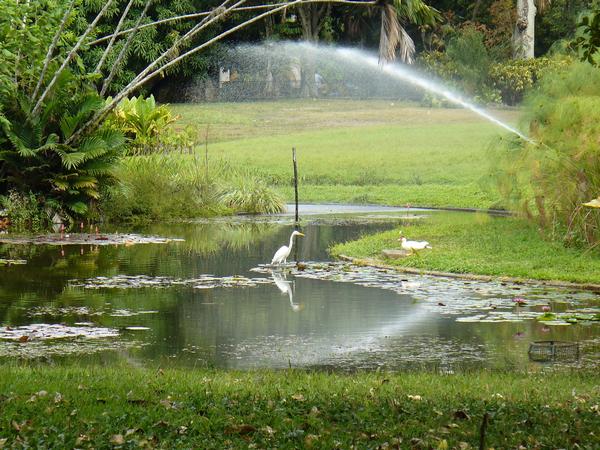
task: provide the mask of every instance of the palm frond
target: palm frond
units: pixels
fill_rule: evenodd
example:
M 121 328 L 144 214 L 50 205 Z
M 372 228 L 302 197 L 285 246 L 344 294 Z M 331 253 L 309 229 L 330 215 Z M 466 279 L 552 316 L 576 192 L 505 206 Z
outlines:
M 385 4 L 381 10 L 381 27 L 379 51 L 379 55 L 380 61 L 386 62 L 396 60 L 396 51 L 398 48 L 401 61 L 410 64 L 413 62 L 413 56 L 415 51 L 415 47 L 414 43 L 400 22 L 397 8 L 392 4 Z
M 81 152 L 66 152 L 59 148 L 56 152 L 60 156 L 62 164 L 66 169 L 71 170 L 75 169 L 86 159 L 86 154 Z

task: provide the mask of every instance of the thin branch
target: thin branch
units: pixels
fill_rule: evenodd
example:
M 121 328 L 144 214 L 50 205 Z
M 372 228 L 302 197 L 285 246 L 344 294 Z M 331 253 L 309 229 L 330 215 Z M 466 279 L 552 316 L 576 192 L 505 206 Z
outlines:
M 111 102 L 106 105 L 100 110 L 66 141 L 67 144 L 77 140 L 83 133 L 91 129 L 97 128 L 102 121 L 119 103 L 124 98 L 160 73 L 187 57 L 198 52 L 244 27 L 287 8 L 301 4 L 312 3 L 341 3 L 365 6 L 377 4 L 373 1 L 326 0 L 293 0 L 269 10 L 225 31 L 211 39 L 177 57 L 158 69 L 148 74 L 134 83 L 131 83 L 114 97 Z
M 49 47 L 46 56 L 42 70 L 39 76 L 38 82 L 31 98 L 32 103 L 35 101 L 40 90 L 55 49 L 57 45 L 59 39 L 65 27 L 71 12 L 74 5 L 74 0 L 72 0 L 69 5 L 66 11 Z
M 211 12 L 212 16 L 207 16 L 184 35 L 176 40 L 172 45 L 133 79 L 126 88 L 134 84 L 149 73 L 165 59 L 174 53 L 176 49 L 188 40 L 204 29 L 223 17 L 246 0 L 241 0 L 226 9 L 226 5 L 232 0 L 224 0 L 222 4 Z
M 77 140 L 84 131 L 90 127 L 96 126 L 111 110 L 115 108 L 118 103 L 132 91 L 132 86 L 136 86 L 140 79 L 149 73 L 154 67 L 171 54 L 182 43 L 204 28 L 222 17 L 234 8 L 247 0 L 241 0 L 237 3 L 229 8 L 223 8 L 232 0 L 224 0 L 222 4 L 217 8 L 210 12 L 212 16 L 205 17 L 202 21 L 197 24 L 183 36 L 175 41 L 171 47 L 164 52 L 131 81 L 119 94 L 117 94 L 111 103 L 109 109 L 105 108 L 101 109 L 78 130 L 69 137 L 66 142 L 68 144 Z M 103 88 L 101 93 L 107 90 Z
M 115 33 L 108 44 L 106 48 L 95 69 L 95 73 L 99 73 L 116 39 L 116 33 L 118 33 L 121 28 L 130 9 L 134 1 L 135 0 L 130 0 L 121 16 L 116 28 L 115 29 Z
M 33 117 L 38 114 L 44 100 L 60 76 L 77 52 L 83 43 L 85 39 L 93 30 L 98 22 L 112 4 L 113 0 L 108 0 L 102 9 L 78 40 L 65 59 L 60 67 L 55 73 L 52 79 L 38 100 L 32 112 Z
M 194 13 L 168 18 L 160 20 L 140 26 L 138 30 L 160 25 L 167 23 L 204 17 L 209 16 L 211 12 L 206 12 Z M 289 5 L 289 2 L 281 2 L 281 3 L 257 5 L 253 6 L 247 6 L 236 8 L 231 11 L 240 12 L 267 9 L 284 5 Z M 378 3 L 373 0 L 362 1 L 344 0 L 319 0 L 319 2 L 324 2 L 340 4 L 355 5 L 363 6 L 364 5 L 375 5 Z M 89 45 L 96 45 L 109 40 L 114 36 L 119 37 L 136 31 L 136 28 L 131 28 L 99 38 L 89 43 Z M 307 1 L 306 3 L 311 3 L 311 1 Z
M 140 79 L 136 83 L 132 83 L 124 90 L 128 91 L 125 95 L 134 90 L 135 90 L 157 75 L 185 58 L 202 50 L 208 46 L 239 30 L 251 24 L 264 18 L 288 7 L 303 3 L 316 3 L 330 0 L 294 0 L 282 6 L 277 7 L 254 17 L 225 31 L 213 38 L 193 48 L 173 59 L 163 66 Z
M 116 73 L 119 68 L 121 62 L 124 58 L 128 50 L 130 45 L 138 30 L 143 19 L 146 15 L 147 11 L 154 0 L 147 0 L 144 8 L 136 23 L 136 26 L 133 28 L 134 32 L 129 35 L 125 43 L 115 61 L 112 66 L 109 74 L 103 83 L 100 94 L 103 97 L 111 83 Z

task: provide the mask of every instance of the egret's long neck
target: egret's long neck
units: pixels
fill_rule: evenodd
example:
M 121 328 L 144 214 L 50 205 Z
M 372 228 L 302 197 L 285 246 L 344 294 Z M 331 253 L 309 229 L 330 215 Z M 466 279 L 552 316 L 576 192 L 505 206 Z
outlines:
M 294 235 L 293 234 L 290 236 L 289 249 L 291 250 L 293 246 L 294 239 Z

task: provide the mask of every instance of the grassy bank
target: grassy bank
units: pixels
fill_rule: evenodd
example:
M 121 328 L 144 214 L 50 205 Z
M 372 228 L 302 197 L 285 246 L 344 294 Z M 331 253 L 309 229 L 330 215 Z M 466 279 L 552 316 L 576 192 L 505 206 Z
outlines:
M 384 249 L 400 249 L 398 239 L 400 229 L 407 238 L 417 240 L 428 240 L 434 249 L 420 252 L 420 257 L 414 256 L 396 260 L 384 260 L 390 265 L 456 273 L 465 273 L 590 283 L 600 283 L 600 259 L 594 253 L 585 253 L 580 249 L 565 248 L 561 243 L 544 240 L 536 228 L 525 221 L 517 218 L 493 217 L 483 214 L 466 215 L 462 214 L 441 213 L 432 215 L 429 219 L 407 224 L 398 229 L 365 237 L 359 240 L 335 246 L 332 250 L 333 255 L 341 254 L 361 258 L 374 258 L 383 259 L 380 252 Z
M 349 375 L 297 372 L 241 372 L 91 368 L 63 368 L 51 367 L 29 368 L 0 366 L 0 402 L 2 406 L 0 441 L 4 446 L 44 448 L 106 448 L 110 447 L 211 448 L 478 448 L 482 418 L 488 413 L 485 448 L 574 448 L 597 448 L 600 444 L 597 426 L 599 397 L 598 380 L 593 374 L 495 374 L 485 373 L 457 375 L 363 373 Z
M 380 100 L 298 100 L 288 101 L 229 104 L 173 105 L 174 112 L 181 115 L 180 126 L 193 124 L 202 138 L 208 130 L 209 154 L 211 158 L 225 158 L 234 166 L 238 165 L 252 171 L 282 191 L 289 201 L 292 197 L 291 147 L 298 148 L 301 200 L 311 202 L 339 202 L 428 205 L 488 208 L 497 204 L 497 197 L 482 187 L 481 182 L 488 170 L 489 162 L 486 151 L 491 141 L 501 133 L 500 129 L 468 111 L 457 109 L 432 109 Z M 513 111 L 496 111 L 498 115 L 510 122 L 516 121 L 517 113 Z

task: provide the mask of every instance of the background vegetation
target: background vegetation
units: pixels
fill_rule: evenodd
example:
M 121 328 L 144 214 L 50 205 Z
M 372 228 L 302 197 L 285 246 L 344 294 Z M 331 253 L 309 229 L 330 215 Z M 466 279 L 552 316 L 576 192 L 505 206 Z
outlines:
M 524 120 L 529 126 L 530 134 L 534 142 L 529 143 L 506 140 L 499 151 L 501 162 L 494 171 L 500 190 L 512 209 L 522 211 L 525 216 L 533 220 L 551 236 L 571 245 L 595 245 L 600 237 L 600 214 L 597 209 L 586 207 L 585 203 L 597 197 L 600 192 L 600 158 L 598 143 L 600 132 L 598 125 L 600 118 L 600 71 L 585 62 L 571 66 L 569 71 L 556 73 L 543 79 L 538 89 L 529 96 Z
M 275 147 L 289 148 L 302 138 L 309 166 L 302 172 L 310 200 L 334 199 L 359 202 L 415 203 L 437 206 L 506 207 L 515 196 L 513 189 L 504 199 L 481 188 L 481 151 L 488 128 L 464 124 L 434 131 L 416 126 L 392 130 L 398 124 L 355 115 L 356 120 L 372 120 L 367 126 L 350 130 L 302 130 L 303 125 L 276 118 L 287 138 L 257 137 L 244 143 L 215 142 L 209 129 L 220 118 L 181 120 L 166 106 L 157 104 L 150 92 L 162 98 L 185 98 L 186 85 L 216 86 L 222 63 L 233 64 L 227 46 L 212 45 L 175 65 L 171 64 L 188 50 L 257 15 L 256 10 L 239 10 L 212 22 L 207 15 L 188 20 L 169 20 L 218 6 L 219 2 L 164 0 L 149 3 L 141 0 L 73 3 L 66 0 L 40 0 L 24 3 L 11 0 L 0 5 L 0 196 L 16 227 L 44 227 L 53 220 L 69 224 L 85 220 L 156 220 L 229 211 L 264 212 L 281 210 L 282 200 L 270 188 L 276 185 L 289 197 L 288 161 Z M 374 8 L 305 4 L 249 24 L 223 41 L 227 44 L 285 39 L 378 47 L 382 57 L 410 61 L 417 55 L 416 64 L 483 103 L 519 104 L 524 95 L 543 81 L 546 74 L 571 70 L 573 60 L 580 58 L 595 63 L 597 4 L 583 0 L 539 2 L 535 26 L 537 59 L 513 60 L 520 55 L 512 37 L 521 14 L 510 0 L 385 2 Z M 524 183 L 521 205 L 538 208 L 532 215 L 565 235 L 570 243 L 595 245 L 597 224 L 584 209 L 574 215 L 551 199 L 541 202 L 539 190 L 550 189 L 537 178 L 538 187 Z M 312 97 L 323 94 L 313 87 L 314 65 L 302 60 L 303 82 L 296 95 Z M 570 191 L 580 191 L 577 198 L 595 194 L 593 182 L 584 191 L 574 183 Z M 157 198 L 151 186 L 159 186 L 172 197 L 172 203 Z M 471 139 L 453 151 L 455 134 L 468 134 Z M 206 144 L 210 141 L 215 171 L 207 170 Z M 546 164 L 543 169 L 557 180 L 563 175 L 557 167 Z M 270 61 L 255 67 L 263 83 Z M 533 122 L 549 121 L 550 105 Z M 130 29 L 137 31 L 112 40 L 111 33 Z M 409 151 L 388 142 L 412 142 Z M 581 131 L 589 143 L 594 140 L 593 130 Z M 441 104 L 439 99 L 423 96 L 425 104 Z M 377 158 L 359 159 L 359 152 L 377 154 Z M 296 126 L 300 134 L 290 135 L 286 125 Z M 430 163 L 440 158 L 450 171 Z M 29 209 L 24 215 L 15 212 L 16 204 Z M 321 148 L 335 148 L 346 147 L 325 155 Z M 546 215 L 563 214 L 567 219 L 549 219 Z M 261 150 L 253 155 L 245 153 L 248 146 Z M 546 104 L 559 100 L 554 96 L 546 96 Z M 250 135 L 256 135 L 258 128 L 246 127 Z M 312 109 L 312 128 L 319 113 Z M 588 109 L 596 101 L 587 94 Z M 167 92 L 169 86 L 177 86 L 175 94 Z M 580 175 L 568 174 L 581 184 Z M 579 145 L 574 139 L 568 153 Z

